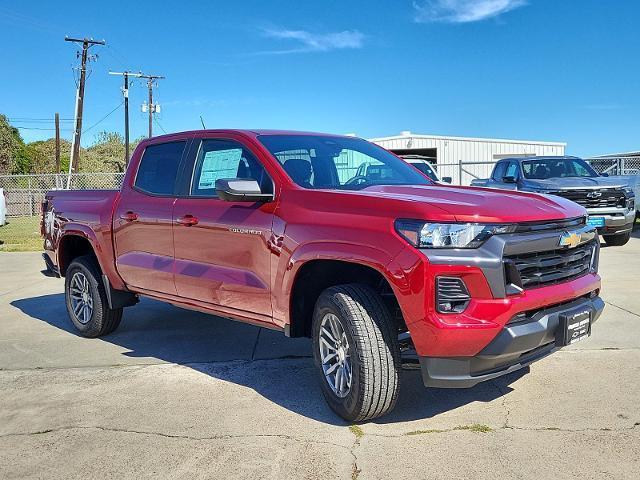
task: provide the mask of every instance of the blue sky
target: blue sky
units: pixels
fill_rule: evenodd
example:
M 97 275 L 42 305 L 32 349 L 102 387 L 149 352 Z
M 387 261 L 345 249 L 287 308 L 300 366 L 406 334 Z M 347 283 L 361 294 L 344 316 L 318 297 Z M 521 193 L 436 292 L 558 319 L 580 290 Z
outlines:
M 208 127 L 283 128 L 357 134 L 364 137 L 393 135 L 403 130 L 429 134 L 567 141 L 569 154 L 591 155 L 640 149 L 640 1 L 559 0 L 490 0 L 276 1 L 182 1 L 20 2 L 0 0 L 0 59 L 4 71 L 0 78 L 0 112 L 12 118 L 51 118 L 56 110 L 64 119 L 73 117 L 75 46 L 63 41 L 64 35 L 104 38 L 108 46 L 91 49 L 99 55 L 87 84 L 84 126 L 87 130 L 121 103 L 120 78 L 107 75 L 107 71 L 127 69 L 166 76 L 155 91 L 162 108 L 154 133 L 200 128 L 200 114 Z M 139 83 L 130 89 L 132 137 L 146 134 L 146 117 L 139 111 L 147 90 Z M 83 135 L 83 144 L 89 143 L 100 130 L 123 131 L 122 107 Z M 52 136 L 50 122 L 16 121 L 27 141 Z M 70 122 L 64 122 L 64 135 L 70 138 Z

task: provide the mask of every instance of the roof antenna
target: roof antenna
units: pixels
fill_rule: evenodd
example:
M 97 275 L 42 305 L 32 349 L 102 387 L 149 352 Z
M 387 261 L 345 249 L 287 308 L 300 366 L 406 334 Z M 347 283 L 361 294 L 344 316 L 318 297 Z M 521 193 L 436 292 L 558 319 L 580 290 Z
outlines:
M 202 116 L 200 114 L 200 119 L 202 126 L 203 130 L 206 130 L 205 124 Z

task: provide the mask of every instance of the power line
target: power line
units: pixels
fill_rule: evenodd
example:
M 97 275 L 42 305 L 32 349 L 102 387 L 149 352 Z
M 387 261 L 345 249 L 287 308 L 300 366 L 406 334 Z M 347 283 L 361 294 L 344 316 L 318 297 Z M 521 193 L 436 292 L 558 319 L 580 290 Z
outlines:
M 54 122 L 54 120 L 52 119 L 44 118 L 40 118 L 18 117 L 8 117 L 6 118 L 10 121 L 16 121 L 20 123 L 29 122 L 39 123 L 40 122 Z M 60 118 L 60 121 L 74 121 L 74 119 L 72 118 Z
M 155 122 L 160 128 L 163 132 L 163 133 L 167 134 L 166 130 L 165 130 L 156 117 L 154 117 L 154 120 Z
M 15 128 L 22 130 L 29 130 L 48 131 L 54 131 L 55 127 L 50 128 L 32 127 L 27 127 L 15 126 Z M 60 130 L 67 131 L 73 131 L 73 129 L 71 128 L 63 128 Z
M 112 110 L 98 121 L 83 131 L 83 133 L 87 133 L 88 132 L 101 123 L 105 120 L 115 112 L 122 106 L 124 102 L 122 102 Z

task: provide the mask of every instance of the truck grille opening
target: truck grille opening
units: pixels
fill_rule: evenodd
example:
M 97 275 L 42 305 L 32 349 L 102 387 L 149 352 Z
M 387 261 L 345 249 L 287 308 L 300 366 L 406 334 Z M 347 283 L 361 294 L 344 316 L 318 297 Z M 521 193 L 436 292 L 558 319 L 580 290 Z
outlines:
M 586 208 L 620 207 L 624 207 L 626 202 L 626 198 L 622 189 L 610 188 L 603 188 L 601 189 L 579 189 L 558 191 L 549 193 L 566 198 L 575 202 Z
M 583 245 L 569 249 L 559 249 L 555 250 L 522 254 L 505 257 L 505 273 L 508 283 L 524 289 L 550 285 L 569 281 L 589 273 L 594 266 L 594 254 L 596 247 L 595 241 L 591 241 Z

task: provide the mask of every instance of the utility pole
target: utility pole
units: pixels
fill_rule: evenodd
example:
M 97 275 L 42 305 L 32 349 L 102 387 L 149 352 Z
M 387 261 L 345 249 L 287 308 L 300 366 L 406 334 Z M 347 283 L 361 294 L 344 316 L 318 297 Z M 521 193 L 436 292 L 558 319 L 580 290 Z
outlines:
M 128 165 L 129 159 L 130 158 L 129 153 L 130 144 L 129 135 L 129 119 L 128 106 L 129 94 L 128 96 L 129 88 L 129 77 L 134 77 L 138 78 L 142 77 L 142 73 L 134 73 L 127 71 L 122 72 L 109 72 L 110 75 L 119 75 L 123 76 L 124 81 L 124 85 L 122 89 L 123 93 L 124 100 L 125 124 L 125 166 Z
M 165 78 L 164 76 L 152 75 L 144 75 L 144 74 L 139 77 L 147 79 L 148 95 L 148 103 L 145 110 L 145 105 L 143 105 L 142 110 L 143 112 L 148 111 L 148 134 L 149 138 L 152 137 L 153 125 L 153 113 L 160 112 L 160 104 L 153 104 L 153 87 L 156 81 Z
M 60 173 L 61 166 L 60 155 L 60 130 L 59 117 L 59 113 L 56 112 L 55 115 L 55 174 Z
M 82 43 L 82 52 L 76 55 L 81 57 L 81 64 L 80 77 L 77 91 L 75 121 L 75 127 L 73 140 L 72 155 L 70 161 L 70 174 L 72 169 L 77 172 L 78 170 L 79 155 L 82 125 L 83 108 L 86 76 L 86 67 L 87 61 L 92 61 L 97 59 L 97 55 L 88 55 L 89 48 L 94 45 L 106 45 L 104 40 L 99 41 L 88 38 L 79 39 L 77 38 L 65 37 L 66 42 Z

